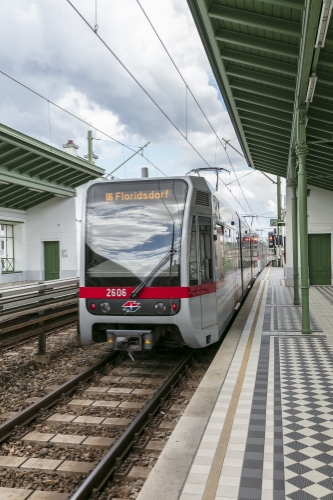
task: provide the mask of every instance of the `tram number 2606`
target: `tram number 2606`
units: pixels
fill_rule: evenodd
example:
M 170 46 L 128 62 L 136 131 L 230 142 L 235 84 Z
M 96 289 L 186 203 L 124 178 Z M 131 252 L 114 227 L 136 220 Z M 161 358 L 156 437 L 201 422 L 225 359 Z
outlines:
M 106 291 L 106 296 L 109 297 L 125 297 L 127 296 L 127 292 L 126 289 L 122 288 L 107 288 Z

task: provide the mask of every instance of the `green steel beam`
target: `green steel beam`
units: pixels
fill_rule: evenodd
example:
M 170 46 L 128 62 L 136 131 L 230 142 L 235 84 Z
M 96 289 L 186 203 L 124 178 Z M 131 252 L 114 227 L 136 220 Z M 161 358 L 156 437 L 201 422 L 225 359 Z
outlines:
M 255 169 L 261 171 L 269 173 L 275 175 L 280 175 L 281 177 L 285 177 L 286 172 L 286 168 L 273 166 L 271 164 L 264 161 L 258 161 L 260 160 L 256 161 L 255 160 L 254 166 L 255 164 Z
M 234 100 L 238 100 L 252 104 L 265 107 L 269 109 L 275 110 L 292 115 L 293 111 L 293 108 L 291 104 L 287 104 L 280 101 L 277 101 L 273 99 L 268 99 L 263 97 L 259 97 L 249 93 L 236 90 L 234 93 Z M 292 117 L 289 117 L 289 121 L 291 121 Z
M 255 166 L 255 170 L 266 173 L 272 175 L 277 175 L 277 171 L 264 163 L 260 164 L 258 163 L 256 167 Z M 283 176 L 284 178 L 285 174 L 286 173 L 281 170 L 281 172 L 278 172 L 282 178 Z
M 71 181 L 78 177 L 79 176 L 78 172 L 69 171 L 69 172 L 65 170 L 65 172 L 61 172 L 60 178 L 61 180 L 61 184 L 64 184 L 69 186 L 71 185 Z M 50 172 L 50 174 L 46 173 L 48 174 L 43 178 L 49 182 L 58 182 L 59 172 L 55 172 L 55 173 Z
M 287 92 L 278 90 L 275 88 L 273 89 L 265 86 L 259 85 L 251 84 L 243 80 L 235 80 L 233 77 L 230 81 L 230 87 L 239 90 L 248 92 L 252 92 L 253 94 L 260 95 L 271 98 L 280 100 L 281 101 L 293 103 L 294 101 L 294 96 L 292 92 Z
M 237 106 L 240 111 L 244 111 L 255 115 L 259 115 L 262 117 L 266 117 L 274 121 L 274 126 L 276 121 L 287 122 L 291 128 L 291 124 L 292 118 L 288 113 L 280 112 L 263 107 L 258 106 L 245 103 L 240 101 Z
M 304 0 L 262 0 L 262 3 L 266 3 L 279 6 L 285 7 L 289 9 L 293 9 L 304 10 Z
M 310 173 L 310 174 L 314 175 L 319 174 L 317 175 L 326 174 L 331 174 L 332 170 L 330 164 L 325 164 L 311 160 L 312 159 L 307 160 L 307 168 Z
M 42 191 L 49 192 L 54 194 L 58 194 L 71 197 L 75 196 L 75 190 L 65 187 L 60 187 L 59 185 L 47 182 L 30 177 L 29 176 L 10 171 L 0 167 L 0 180 L 27 187 L 28 188 L 34 188 L 39 189 Z
M 266 150 L 275 155 L 281 155 L 282 157 L 286 156 L 286 162 L 288 159 L 289 151 L 287 147 L 284 148 L 280 146 L 273 146 L 272 141 L 267 142 L 263 142 L 258 139 L 251 138 L 247 135 L 247 141 L 251 150 L 253 148 L 257 148 L 260 150 Z
M 332 90 L 322 86 L 317 83 L 315 93 L 315 99 L 311 105 L 311 106 L 315 105 L 318 101 L 318 99 L 326 99 L 332 101 L 333 99 L 333 95 Z M 332 74 L 332 79 L 333 79 L 333 75 Z M 333 81 L 332 80 L 332 85 L 333 83 Z
M 1 141 L 0 139 L 0 155 L 7 150 L 12 148 L 12 146 L 8 144 L 4 141 Z
M 266 151 L 262 151 L 256 150 L 252 152 L 254 160 L 257 160 L 261 161 L 263 160 L 269 164 L 273 165 L 271 166 L 276 166 L 283 169 L 286 165 L 284 159 L 277 157 L 273 155 L 268 155 Z
M 0 157 L 0 164 L 5 167 L 8 168 L 12 166 L 12 164 L 18 161 L 22 161 L 22 159 L 26 158 L 26 157 L 31 155 L 31 153 L 23 151 L 20 151 L 19 148 L 13 148 L 13 149 L 9 151 L 5 154 L 1 154 Z M 7 161 L 6 159 L 7 156 Z
M 248 144 L 251 144 L 250 148 L 258 148 L 258 150 L 266 150 L 271 154 L 284 157 L 285 156 L 287 156 L 287 161 L 289 153 L 288 148 L 284 147 L 280 145 L 276 146 L 272 144 L 272 141 L 263 141 L 261 140 L 257 137 L 249 137 L 248 135 L 247 140 L 248 140 Z
M 308 179 L 308 185 L 311 186 L 321 188 L 319 189 L 329 190 L 333 191 L 333 183 L 332 179 L 329 178 L 327 179 L 323 177 L 322 177 L 318 179 Z
M 327 67 L 333 68 L 333 66 L 332 55 L 327 53 L 323 53 L 319 55 L 321 56 L 320 57 L 319 61 L 320 67 L 325 66 L 329 66 Z
M 329 164 L 326 168 L 326 166 L 323 167 L 322 164 L 319 164 L 309 160 L 309 164 L 307 161 L 307 167 L 309 174 L 309 175 L 314 176 L 319 175 L 317 176 L 329 175 L 332 173 L 332 169 L 331 169 Z
M 46 195 L 39 198 L 37 198 L 37 197 L 29 202 L 25 202 L 24 204 L 20 204 L 20 209 L 28 210 L 30 208 L 36 205 L 44 202 L 52 198 L 52 195 Z
M 333 75 L 330 73 L 326 73 L 322 70 L 319 68 L 318 67 L 317 73 L 318 79 L 318 83 L 332 86 L 333 84 L 332 77 Z M 329 90 L 328 88 L 327 90 Z
M 250 26 L 279 33 L 279 35 L 284 34 L 297 37 L 301 37 L 301 28 L 300 24 L 296 22 L 292 22 L 268 16 L 252 13 L 248 11 L 246 12 L 242 9 L 236 9 L 212 4 L 209 9 L 208 14 L 211 18 L 217 19 L 247 26 L 248 27 Z
M 30 202 L 30 200 L 40 199 L 41 197 L 45 195 L 45 193 L 38 193 L 30 191 L 28 191 L 25 189 L 17 193 L 16 193 L 14 197 L 10 198 L 6 197 L 6 200 L 10 199 L 12 205 L 16 207 L 19 205 L 24 205 L 27 201 Z
M 96 178 L 105 173 L 104 169 L 91 164 L 88 162 L 78 157 L 73 156 L 60 150 L 53 148 L 43 143 L 16 131 L 0 123 L 0 141 L 4 141 L 12 145 L 33 153 L 38 157 L 43 157 L 48 160 L 52 160 L 62 164 L 68 168 L 72 168 L 80 171 L 84 171 L 91 174 Z
M 327 123 L 323 121 L 317 121 L 312 117 L 310 117 L 309 120 L 307 130 L 308 128 L 308 131 L 312 130 L 316 131 L 320 131 L 321 133 L 318 137 L 323 138 L 327 137 L 327 135 L 332 136 L 333 132 L 333 124 Z M 312 133 L 308 132 L 308 136 L 317 137 Z
M 17 169 L 18 173 L 31 176 L 31 177 L 38 176 L 38 172 L 42 172 L 45 171 L 46 166 L 49 170 L 50 166 L 55 164 L 50 160 L 46 161 L 42 158 L 37 163 L 35 160 L 34 165 L 33 165 L 28 168 L 23 168 Z M 55 167 L 59 170 L 59 164 L 57 164 L 52 168 L 56 168 Z M 14 171 L 13 169 L 10 171 Z
M 15 165 L 16 166 L 12 166 L 11 165 L 10 170 L 14 171 L 27 170 L 29 169 L 31 165 L 34 166 L 37 162 L 42 161 L 46 161 L 43 159 L 38 159 L 33 153 L 29 153 L 31 159 L 27 161 L 26 159 L 23 163 L 20 162 Z
M 284 139 L 279 136 L 276 136 L 272 133 L 270 133 L 266 131 L 264 132 L 258 129 L 247 129 L 247 127 L 244 127 L 245 132 L 246 134 L 247 140 L 253 139 L 254 140 L 259 140 L 260 137 L 261 142 L 263 142 L 267 144 L 271 144 L 273 147 L 276 146 L 284 149 L 288 148 L 288 139 Z
M 264 132 L 270 138 L 271 135 L 277 140 L 289 143 L 290 137 L 290 133 L 289 133 L 283 129 L 274 127 L 267 124 L 262 124 L 254 122 L 249 120 L 249 121 L 242 117 L 242 123 L 246 134 L 251 133 L 259 133 Z
M 243 78 L 248 81 L 252 81 L 257 83 L 261 83 L 273 86 L 276 89 L 281 89 L 279 88 L 290 90 L 294 92 L 295 90 L 295 83 L 294 79 L 289 79 L 271 75 L 258 71 L 250 70 L 229 64 L 226 67 L 226 74 L 240 78 Z
M 80 175 L 82 176 L 77 176 L 76 178 L 71 181 L 71 185 L 73 188 L 79 186 L 86 183 L 87 182 L 92 180 L 91 177 L 87 177 L 87 175 L 85 174 Z
M 297 74 L 297 66 L 292 64 L 284 63 L 274 59 L 256 56 L 243 52 L 228 49 L 224 49 L 221 53 L 222 59 L 226 61 L 231 61 L 250 66 L 268 70 L 289 75 L 295 77 Z
M 274 157 L 271 157 L 265 154 L 263 154 L 253 153 L 254 163 L 256 160 L 262 163 L 267 163 L 267 165 L 269 165 L 274 168 L 281 169 L 284 171 L 284 162 Z
M 287 57 L 293 57 L 298 59 L 299 55 L 299 50 L 297 46 L 293 46 L 289 44 L 269 40 L 269 39 L 256 36 L 246 35 L 240 32 L 226 30 L 224 29 L 217 29 L 215 36 L 216 40 L 251 48 L 256 49 L 260 51 L 269 52 Z
M 91 177 L 86 176 L 82 176 L 82 177 L 75 180 L 72 185 L 74 188 L 86 183 L 91 180 L 92 180 Z
M 13 190 L 8 192 L 4 195 L 3 193 L 1 196 L 1 204 L 3 203 L 7 203 L 7 201 L 14 201 L 21 196 L 23 197 L 26 196 L 27 192 L 26 188 L 24 187 L 20 188 L 22 189 Z
M 241 119 L 241 120 L 245 120 L 255 122 L 255 124 L 260 124 L 267 125 L 268 128 L 271 132 L 275 129 L 280 129 L 284 131 L 287 131 L 289 127 L 288 126 L 285 121 L 281 121 L 277 119 L 275 120 L 270 117 L 263 116 L 262 114 L 258 114 L 243 113 L 241 109 L 239 115 Z
M 333 107 L 331 103 L 330 102 L 320 101 L 317 99 L 315 99 L 311 105 L 311 112 L 314 110 L 319 112 L 330 113 L 328 114 L 333 114 Z M 329 116 L 330 122 L 332 122 L 332 116 Z
M 318 149 L 329 154 L 333 154 L 333 142 L 332 145 L 323 143 L 317 145 L 312 143 L 310 146 L 310 151 Z
M 328 162 L 333 162 L 333 152 L 330 153 L 326 151 L 322 150 L 318 151 L 311 148 L 311 151 L 309 148 L 308 153 L 308 159 L 314 159 L 318 158 L 320 160 Z
M 288 161 L 288 158 L 282 157 L 283 156 L 277 154 L 275 155 L 267 152 L 267 150 L 259 149 L 258 147 L 254 147 L 251 149 L 251 153 L 254 159 L 257 158 L 262 158 L 266 160 L 264 161 L 270 161 L 275 164 L 282 166 L 286 164 L 286 161 Z
M 310 321 L 309 296 L 309 281 L 308 270 L 309 266 L 308 259 L 308 221 L 307 198 L 307 181 L 306 158 L 307 151 L 306 140 L 306 106 L 300 106 L 298 110 L 297 144 L 296 152 L 299 167 L 298 176 L 299 215 L 300 244 L 301 266 L 301 284 L 302 306 L 302 334 L 311 334 Z
M 296 159 L 294 155 L 292 155 L 291 158 L 292 163 L 291 168 L 292 177 L 291 178 L 290 186 L 292 190 L 291 202 L 292 206 L 292 238 L 293 260 L 293 271 L 294 293 L 294 305 L 300 305 L 299 292 L 299 284 L 298 261 L 298 234 L 297 211 L 297 182 L 296 163 Z

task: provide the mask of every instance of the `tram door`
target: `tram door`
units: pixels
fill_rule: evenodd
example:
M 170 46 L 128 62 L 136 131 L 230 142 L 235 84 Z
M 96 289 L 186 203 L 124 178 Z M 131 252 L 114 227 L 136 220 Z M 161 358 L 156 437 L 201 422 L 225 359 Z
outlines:
M 201 316 L 202 326 L 203 329 L 217 323 L 217 311 L 215 287 L 213 272 L 212 243 L 212 221 L 211 217 L 203 216 L 198 215 L 199 257 L 200 283 Z

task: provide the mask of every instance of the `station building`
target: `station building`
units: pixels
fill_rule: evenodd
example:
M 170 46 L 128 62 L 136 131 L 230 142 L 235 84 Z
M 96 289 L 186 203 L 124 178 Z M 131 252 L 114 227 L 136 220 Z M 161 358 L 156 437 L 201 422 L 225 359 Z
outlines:
M 0 124 L 0 253 L 1 257 L 0 276 L 0 284 L 28 281 L 36 281 L 75 277 L 79 274 L 79 240 L 81 212 L 80 201 L 77 195 L 77 188 L 87 182 L 104 174 L 104 170 L 86 159 L 77 156 L 77 147 L 72 140 L 64 144 L 64 152 Z
M 307 190 L 307 211 L 308 233 L 309 285 L 333 285 L 332 272 L 332 258 L 333 208 L 333 199 L 332 192 L 309 184 Z M 293 286 L 294 282 L 293 275 L 294 271 L 293 266 L 293 235 L 292 220 L 291 216 L 292 212 L 292 187 L 286 187 L 286 231 L 285 274 L 284 274 L 286 286 Z M 298 249 L 298 263 L 300 263 L 300 253 Z M 300 267 L 298 267 L 298 274 L 300 277 Z

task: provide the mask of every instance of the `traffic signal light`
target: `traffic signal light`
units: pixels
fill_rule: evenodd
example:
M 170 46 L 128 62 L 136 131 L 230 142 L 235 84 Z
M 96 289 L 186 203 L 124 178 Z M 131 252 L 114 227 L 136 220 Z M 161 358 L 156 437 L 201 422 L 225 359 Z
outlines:
M 269 232 L 268 235 L 269 248 L 274 248 L 275 246 L 275 237 L 273 232 Z

